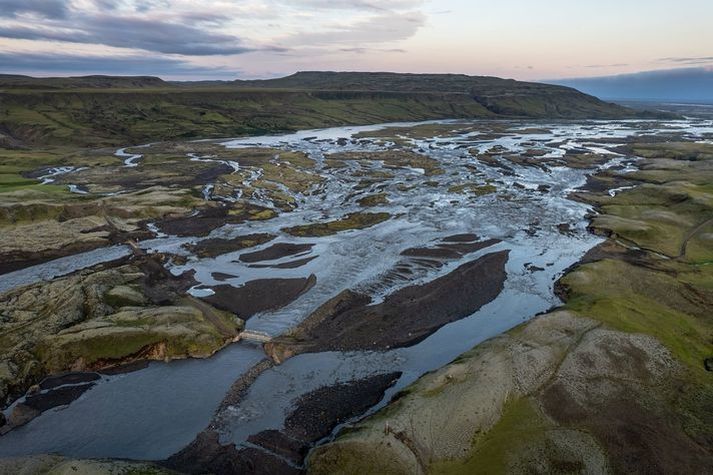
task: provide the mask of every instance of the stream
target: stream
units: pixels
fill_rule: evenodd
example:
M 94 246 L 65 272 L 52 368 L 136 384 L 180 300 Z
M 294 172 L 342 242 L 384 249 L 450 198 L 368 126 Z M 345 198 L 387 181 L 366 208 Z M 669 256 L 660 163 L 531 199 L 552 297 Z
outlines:
M 472 315 L 446 325 L 413 346 L 385 351 L 321 352 L 298 355 L 260 374 L 240 403 L 219 413 L 221 443 L 245 444 L 248 436 L 266 429 L 281 429 L 285 415 L 301 396 L 317 388 L 381 373 L 401 371 L 400 379 L 369 412 L 385 405 L 394 394 L 427 372 L 439 368 L 477 344 L 507 330 L 561 303 L 552 291 L 555 280 L 602 239 L 586 231 L 588 206 L 567 198 L 570 192 L 581 186 L 596 169 L 526 166 L 504 161 L 511 170 L 481 163 L 468 150 L 484 152 L 497 146 L 512 154 L 537 149 L 541 158 L 557 158 L 574 149 L 608 156 L 609 161 L 601 166 L 632 170 L 634 159 L 612 151 L 621 139 L 641 133 L 665 132 L 675 128 L 697 134 L 713 132 L 711 123 L 692 125 L 685 121 L 660 122 L 658 129 L 638 127 L 638 121 L 514 122 L 514 132 L 495 138 L 472 131 L 459 132 L 467 121 L 431 121 L 422 124 L 452 124 L 453 130 L 445 136 L 410 139 L 410 147 L 436 160 L 445 173 L 428 177 L 422 169 L 389 167 L 384 162 L 349 162 L 345 168 L 325 167 L 325 155 L 338 152 L 376 151 L 393 146 L 391 142 L 351 138 L 358 133 L 376 131 L 388 126 L 409 127 L 415 123 L 322 129 L 272 136 L 242 138 L 223 142 L 224 147 L 273 147 L 287 151 L 302 151 L 315 161 L 323 182 L 311 193 L 294 195 L 298 209 L 270 220 L 223 226 L 205 238 L 162 236 L 139 243 L 144 250 L 186 256 L 185 263 L 169 267 L 174 274 L 195 270 L 196 295 L 208 295 L 212 286 L 227 284 L 238 286 L 257 279 L 317 277 L 314 287 L 281 309 L 256 315 L 247 321 L 246 330 L 270 336 L 282 335 L 343 289 L 355 289 L 370 295 L 376 302 L 404 287 L 431 281 L 483 255 L 509 249 L 503 292 Z M 101 377 L 97 384 L 69 405 L 51 410 L 0 438 L 0 457 L 53 452 L 74 457 L 106 457 L 151 460 L 164 459 L 186 446 L 210 421 L 231 384 L 266 355 L 255 342 L 242 341 L 232 344 L 209 359 L 150 363 L 146 368 L 128 373 Z M 183 245 L 209 238 L 226 238 L 255 233 L 275 234 L 277 239 L 250 249 L 257 252 L 278 243 L 313 244 L 305 253 L 271 260 L 263 267 L 236 259 L 244 250 L 202 259 L 190 253 Z M 444 237 L 473 232 L 481 239 L 499 239 L 499 243 L 448 262 L 439 268 L 418 268 L 409 279 L 384 279 L 404 258 L 400 253 L 409 248 L 431 246 Z M 388 193 L 389 202 L 365 210 L 391 213 L 391 219 L 366 229 L 345 231 L 325 237 L 293 237 L 282 230 L 287 227 L 337 219 L 351 212 L 365 211 L 356 202 L 358 198 L 376 193 Z M 0 290 L 66 274 L 128 253 L 124 245 L 57 260 L 3 276 Z M 497 192 L 481 196 L 450 191 L 454 185 L 464 182 L 496 186 Z M 385 171 L 392 177 L 369 183 L 355 192 L 366 172 Z M 120 150 L 117 155 L 126 159 L 126 167 L 134 167 L 141 156 Z M 309 257 L 314 258 L 297 268 L 280 268 L 276 266 Z M 211 184 L 206 182 L 205 199 L 211 198 Z M 209 158 L 189 156 L 193 161 Z M 229 164 L 239 171 L 239 162 Z

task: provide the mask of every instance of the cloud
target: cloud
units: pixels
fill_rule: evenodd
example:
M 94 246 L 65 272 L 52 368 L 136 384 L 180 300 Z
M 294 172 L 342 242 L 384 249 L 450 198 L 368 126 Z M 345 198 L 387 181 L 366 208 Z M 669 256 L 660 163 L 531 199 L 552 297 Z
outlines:
M 352 44 L 387 43 L 407 39 L 414 35 L 425 23 L 425 15 L 417 11 L 399 13 L 379 14 L 358 22 L 332 26 L 323 31 L 307 32 L 299 33 L 287 38 L 285 42 L 289 44 L 314 46 L 319 45 L 342 44 Z
M 68 11 L 67 6 L 67 2 L 63 0 L 0 0 L 0 17 L 14 17 L 21 14 L 33 14 L 47 18 L 65 18 Z
M 386 49 L 374 48 L 352 47 L 348 48 L 340 48 L 339 51 L 342 52 L 353 53 L 357 54 L 374 53 L 372 52 L 381 53 L 404 53 L 408 52 L 404 49 L 398 48 L 390 48 Z
M 105 70 L 111 73 L 115 63 L 129 63 L 122 59 L 112 60 L 111 55 L 146 58 L 135 62 L 127 74 L 137 70 L 151 72 L 146 63 L 154 62 L 153 72 L 172 71 L 189 64 L 231 65 L 240 54 L 260 53 L 257 62 L 287 64 L 286 56 L 293 58 L 368 53 L 403 53 L 399 42 L 413 36 L 426 23 L 426 15 L 419 9 L 428 2 L 421 0 L 210 0 L 203 2 L 188 0 L 0 0 L 0 52 L 6 57 L 22 51 L 57 59 L 47 63 L 47 71 L 58 71 L 63 60 L 68 61 L 67 70 L 80 72 L 80 63 L 94 71 Z M 22 62 L 15 67 L 37 68 L 32 71 L 42 71 L 38 62 L 28 65 Z
M 626 63 L 615 63 L 613 64 L 600 64 L 586 65 L 583 67 L 588 68 L 595 68 L 593 69 L 600 68 L 611 68 L 626 67 L 630 65 Z
M 293 0 L 285 3 L 292 5 L 298 4 L 303 7 L 328 10 L 349 10 L 378 11 L 382 12 L 409 9 L 413 9 L 422 5 L 424 1 L 420 0 L 359 0 Z
M 212 33 L 190 24 L 205 21 L 201 16 L 192 20 L 186 19 L 184 24 L 157 21 L 135 17 L 124 17 L 105 15 L 88 17 L 70 27 L 63 28 L 58 25 L 52 28 L 44 26 L 0 26 L 0 36 L 7 38 L 97 44 L 118 47 L 139 49 L 164 53 L 200 56 L 221 54 L 225 55 L 240 54 L 257 50 L 256 48 L 244 46 L 240 38 L 228 34 Z
M 702 64 L 713 63 L 713 56 L 709 56 L 705 57 L 673 57 L 661 58 L 656 61 L 670 63 L 687 64 L 691 65 Z
M 136 55 L 117 57 L 108 57 L 64 54 L 50 54 L 8 53 L 0 52 L 0 70 L 6 73 L 23 74 L 82 74 L 155 75 L 159 70 L 163 76 L 200 77 L 212 76 L 217 77 L 234 78 L 241 72 L 234 69 L 219 67 L 206 67 L 194 65 L 186 61 L 174 58 L 159 58 L 142 55 Z

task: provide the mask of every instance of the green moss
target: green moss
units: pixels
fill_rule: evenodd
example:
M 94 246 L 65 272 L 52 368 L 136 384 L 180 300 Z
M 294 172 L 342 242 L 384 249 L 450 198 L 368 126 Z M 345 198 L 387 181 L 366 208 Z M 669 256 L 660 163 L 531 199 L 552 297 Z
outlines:
M 709 160 L 713 159 L 713 145 L 700 143 L 688 142 L 668 142 L 664 143 L 634 144 L 628 148 L 636 155 L 646 158 L 669 158 L 679 160 Z
M 658 271 L 617 260 L 608 259 L 579 267 L 560 281 L 568 290 L 567 308 L 587 317 L 602 321 L 611 327 L 622 331 L 648 334 L 655 337 L 662 343 L 680 360 L 700 374 L 703 370 L 703 360 L 711 354 L 709 336 L 713 331 L 713 321 L 706 317 L 713 306 L 713 292 L 703 290 L 693 291 L 686 281 L 690 273 L 698 283 L 713 287 L 713 269 L 706 267 L 699 269 L 688 269 L 681 263 Z
M 304 225 L 287 228 L 281 230 L 294 236 L 307 237 L 317 237 L 335 234 L 342 231 L 367 228 L 375 225 L 387 220 L 392 216 L 388 213 L 351 213 L 338 220 Z
M 526 398 L 520 398 L 507 402 L 503 408 L 503 412 L 499 420 L 489 431 L 477 436 L 474 440 L 471 452 L 463 459 L 436 462 L 429 467 L 429 473 L 454 475 L 463 474 L 503 474 L 510 473 L 509 461 L 512 456 L 518 452 L 537 442 L 543 441 L 547 430 L 553 427 L 539 413 L 533 404 Z
M 451 193 L 468 193 L 472 194 L 476 196 L 483 196 L 489 194 L 495 193 L 497 189 L 494 185 L 490 184 L 483 185 L 469 184 L 462 184 L 449 187 L 448 191 Z
M 378 193 L 376 194 L 370 195 L 359 199 L 357 202 L 360 206 L 364 207 L 368 207 L 377 206 L 389 203 L 388 198 L 388 193 Z

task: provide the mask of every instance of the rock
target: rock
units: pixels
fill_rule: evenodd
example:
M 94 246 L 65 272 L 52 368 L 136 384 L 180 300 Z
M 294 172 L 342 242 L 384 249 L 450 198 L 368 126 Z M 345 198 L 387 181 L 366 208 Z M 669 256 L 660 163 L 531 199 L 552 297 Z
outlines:
M 190 275 L 174 277 L 162 265 L 160 255 L 130 257 L 114 263 L 100 265 L 64 277 L 19 288 L 0 294 L 0 312 L 4 334 L 3 344 L 0 348 L 0 400 L 6 403 L 26 392 L 28 388 L 53 372 L 80 371 L 97 367 L 104 368 L 143 359 L 181 358 L 191 356 L 205 357 L 210 355 L 234 339 L 242 327 L 234 316 L 184 294 L 185 290 L 195 283 Z
M 9 425 L 13 427 L 18 427 L 23 425 L 29 422 L 42 413 L 38 410 L 22 403 L 18 403 L 13 409 L 8 420 Z
M 128 306 L 141 306 L 146 303 L 146 297 L 137 290 L 129 286 L 123 285 L 122 285 L 111 288 L 105 295 L 105 301 L 114 308 L 118 308 Z

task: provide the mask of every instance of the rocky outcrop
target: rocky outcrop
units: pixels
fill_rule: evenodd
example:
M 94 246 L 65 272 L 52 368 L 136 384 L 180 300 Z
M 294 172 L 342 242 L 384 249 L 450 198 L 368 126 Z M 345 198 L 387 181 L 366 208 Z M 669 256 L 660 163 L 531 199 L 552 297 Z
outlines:
M 242 328 L 242 322 L 232 314 L 221 311 L 183 293 L 194 282 L 189 275 L 174 277 L 163 268 L 160 256 L 132 258 L 122 263 L 102 265 L 68 276 L 15 289 L 0 295 L 0 313 L 2 320 L 0 331 L 0 397 L 5 404 L 48 374 L 71 370 L 78 371 L 110 367 L 137 360 L 194 357 L 207 357 L 234 339 Z

